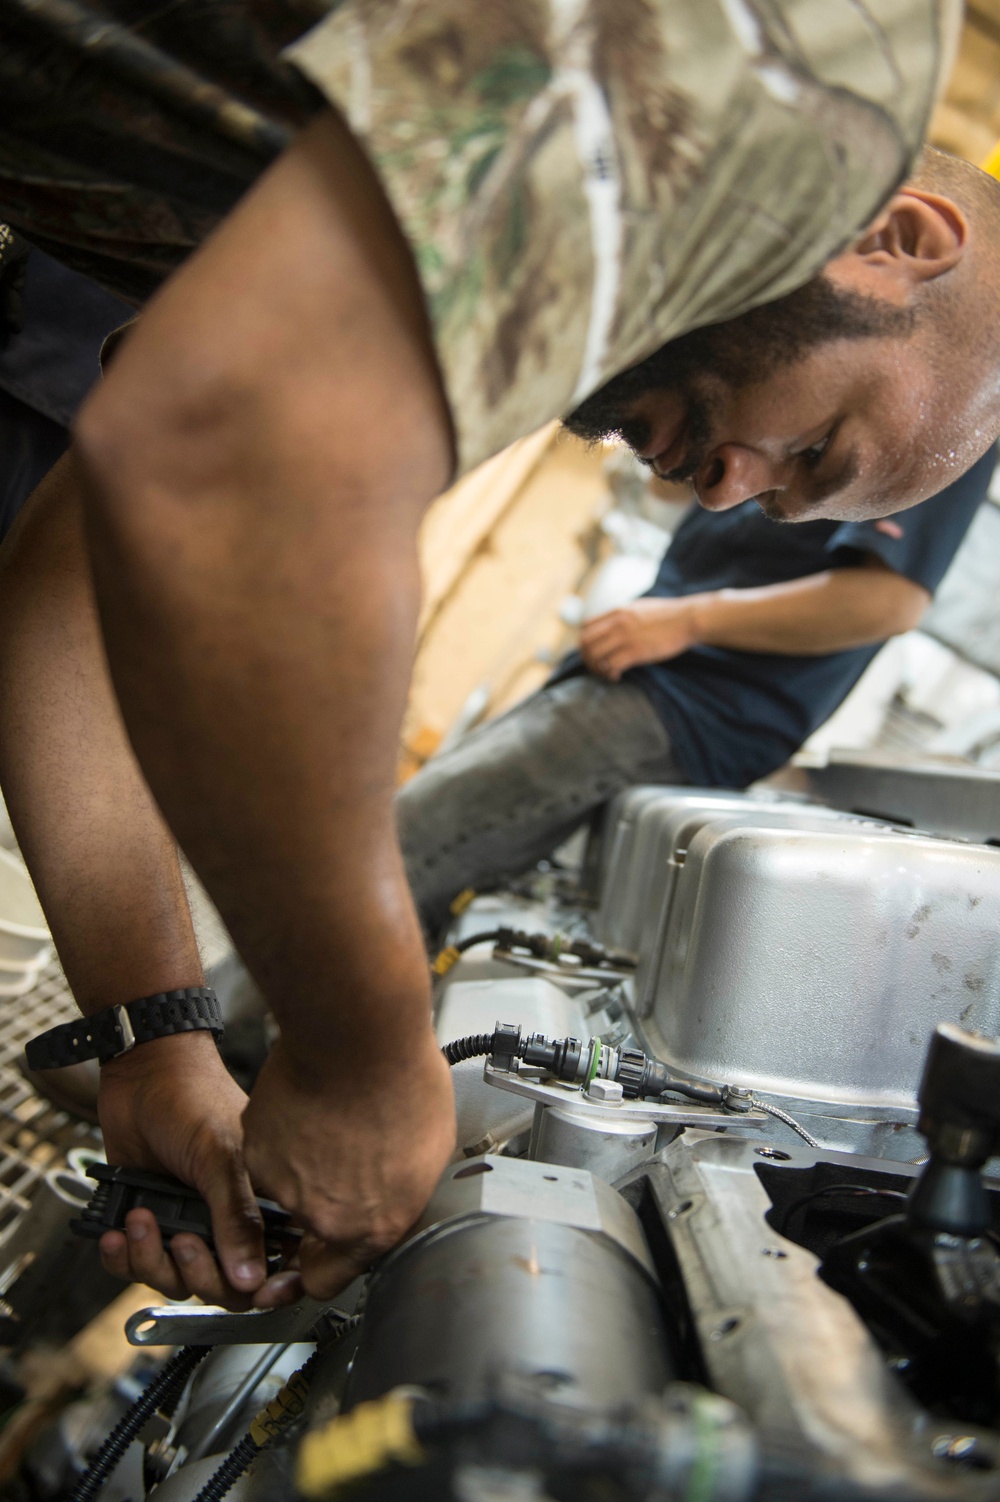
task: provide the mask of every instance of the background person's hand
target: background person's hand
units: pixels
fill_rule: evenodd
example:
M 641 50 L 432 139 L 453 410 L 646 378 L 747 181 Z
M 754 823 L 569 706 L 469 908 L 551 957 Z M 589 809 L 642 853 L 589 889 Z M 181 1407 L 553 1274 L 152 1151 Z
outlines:
M 618 681 L 624 672 L 637 665 L 665 660 L 677 656 L 695 644 L 693 613 L 690 602 L 684 598 L 642 598 L 587 621 L 580 632 L 580 651 L 587 668 L 594 673 L 611 681 Z
M 453 1151 L 455 1139 L 454 1103 L 449 1070 L 429 1027 L 422 1045 L 389 1059 L 372 1047 L 369 1055 L 310 1072 L 292 1064 L 281 1041 L 275 1044 L 255 1085 L 244 1115 L 245 1156 L 257 1189 L 278 1201 L 307 1230 L 300 1251 L 301 1280 L 306 1294 L 329 1299 L 405 1235 L 424 1209 Z M 275 1301 L 270 1286 L 263 1287 L 253 1301 L 260 1307 Z
M 165 1247 L 151 1211 L 138 1209 L 128 1213 L 126 1233 L 106 1232 L 99 1246 L 105 1269 L 122 1278 L 146 1283 L 172 1298 L 200 1297 L 203 1302 L 247 1309 L 266 1278 L 262 1227 L 255 1196 L 243 1163 L 241 1117 L 247 1098 L 228 1073 L 209 1033 L 191 1033 L 148 1042 L 102 1066 L 98 1110 L 109 1163 L 168 1173 L 195 1187 L 210 1206 L 218 1261 L 199 1236 L 180 1233 Z M 291 1301 L 299 1292 L 296 1275 L 279 1274 L 268 1283 L 270 1303 Z

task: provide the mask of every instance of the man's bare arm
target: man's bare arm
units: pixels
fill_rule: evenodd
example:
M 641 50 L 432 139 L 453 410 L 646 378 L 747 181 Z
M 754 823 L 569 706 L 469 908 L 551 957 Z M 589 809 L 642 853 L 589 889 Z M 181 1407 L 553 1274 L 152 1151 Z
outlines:
M 826 571 L 788 582 L 748 589 L 727 589 L 677 598 L 641 599 L 589 621 L 581 630 L 581 652 L 589 669 L 615 681 L 631 666 L 668 659 L 700 643 L 743 651 L 798 655 L 819 655 L 878 642 L 917 625 L 930 599 L 929 592 L 869 555 L 862 566 Z
M 332 1291 L 405 1230 L 420 1211 L 454 1145 L 450 1081 L 431 1032 L 426 961 L 395 838 L 392 797 L 399 730 L 412 656 L 418 593 L 416 534 L 425 506 L 448 482 L 453 461 L 450 427 L 413 263 L 376 180 L 349 133 L 330 115 L 312 125 L 147 309 L 79 423 L 91 558 L 111 672 L 133 745 L 161 808 L 213 897 L 283 1028 L 245 1114 L 247 1163 L 258 1189 L 275 1195 L 320 1237 L 303 1248 L 304 1284 L 317 1295 Z
M 203 984 L 202 970 L 173 841 L 135 762 L 109 680 L 93 597 L 72 460 L 66 456 L 43 481 L 5 542 L 0 560 L 0 778 L 19 841 L 48 919 L 73 993 L 86 1015 L 157 991 Z M 246 1303 L 265 1277 L 259 1218 L 243 1163 L 240 1119 L 246 1098 L 227 1073 L 209 1034 L 178 1035 L 146 1044 L 102 1067 L 99 1110 L 109 1161 L 173 1172 L 197 1186 L 212 1206 L 216 1247 L 229 1283 L 199 1237 L 177 1236 L 167 1257 L 149 1211 L 131 1212 L 127 1237 L 110 1232 L 101 1243 L 108 1269 L 155 1285 L 172 1297 L 198 1295 L 209 1302 Z

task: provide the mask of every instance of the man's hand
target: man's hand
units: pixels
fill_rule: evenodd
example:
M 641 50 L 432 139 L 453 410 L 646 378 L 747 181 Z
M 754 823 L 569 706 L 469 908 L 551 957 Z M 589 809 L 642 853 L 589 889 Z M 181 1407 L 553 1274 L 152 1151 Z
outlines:
M 665 660 L 677 656 L 695 644 L 694 611 L 686 598 L 668 599 L 641 598 L 586 622 L 581 630 L 580 650 L 588 670 L 611 681 L 618 681 L 626 670 L 637 665 Z
M 450 1072 L 428 1027 L 422 1047 L 387 1061 L 374 1043 L 368 1056 L 346 1058 L 328 1070 L 305 1070 L 290 1061 L 280 1041 L 274 1047 L 256 1083 L 244 1115 L 246 1161 L 258 1189 L 279 1201 L 307 1231 L 299 1254 L 304 1292 L 318 1298 L 332 1297 L 399 1240 L 419 1217 L 454 1149 L 455 1121 Z M 267 1284 L 254 1299 L 259 1307 L 278 1301 Z
M 109 1163 L 169 1173 L 195 1187 L 210 1206 L 218 1262 L 201 1239 L 191 1233 L 174 1236 L 167 1251 L 151 1211 L 136 1209 L 127 1216 L 127 1233 L 107 1232 L 99 1243 L 105 1269 L 118 1276 L 149 1284 L 173 1299 L 196 1295 L 206 1302 L 247 1309 L 266 1278 L 261 1218 L 243 1162 L 241 1116 L 247 1097 L 227 1073 L 212 1039 L 206 1032 L 159 1039 L 142 1045 L 103 1066 L 98 1107 Z M 281 1273 L 268 1284 L 268 1303 L 288 1302 L 299 1294 L 297 1277 Z

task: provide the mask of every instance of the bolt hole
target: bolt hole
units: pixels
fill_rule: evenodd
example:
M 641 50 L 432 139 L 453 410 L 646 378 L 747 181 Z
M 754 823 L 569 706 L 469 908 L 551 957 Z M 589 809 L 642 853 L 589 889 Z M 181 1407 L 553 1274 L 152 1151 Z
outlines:
M 493 1171 L 492 1165 L 484 1162 L 477 1162 L 462 1168 L 453 1175 L 455 1180 L 473 1177 Z
M 755 1149 L 757 1155 L 763 1158 L 776 1161 L 790 1161 L 791 1154 L 779 1148 L 763 1147 L 759 1147 Z
M 545 1181 L 550 1182 L 558 1182 L 558 1176 L 554 1175 L 543 1175 Z
M 738 1329 L 741 1324 L 740 1318 L 735 1316 L 726 1319 L 711 1333 L 711 1340 L 721 1340 Z
M 693 1201 L 688 1199 L 671 1209 L 668 1213 L 668 1219 L 675 1219 L 685 1214 L 693 1208 Z

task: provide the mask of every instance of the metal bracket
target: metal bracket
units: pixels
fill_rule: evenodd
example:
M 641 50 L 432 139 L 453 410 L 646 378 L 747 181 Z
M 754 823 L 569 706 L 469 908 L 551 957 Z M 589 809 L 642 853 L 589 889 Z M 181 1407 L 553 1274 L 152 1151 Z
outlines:
M 304 1298 L 295 1304 L 277 1309 L 234 1312 L 221 1307 L 173 1304 L 140 1309 L 126 1321 L 125 1332 L 129 1343 L 135 1346 L 197 1346 L 267 1344 L 286 1344 L 318 1338 L 326 1326 L 339 1324 L 349 1316 L 344 1310 L 310 1298 Z
M 735 1112 L 716 1107 L 638 1099 L 615 1102 L 603 1102 L 589 1099 L 577 1085 L 525 1076 L 523 1071 L 511 1072 L 495 1069 L 487 1060 L 482 1077 L 487 1084 L 545 1105 L 578 1110 L 589 1117 L 616 1121 L 629 1120 L 712 1129 L 721 1126 L 729 1128 L 767 1127 L 768 1115 L 756 1109 Z

